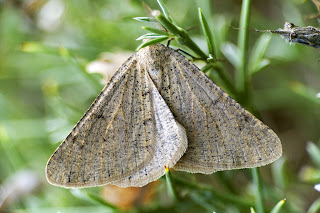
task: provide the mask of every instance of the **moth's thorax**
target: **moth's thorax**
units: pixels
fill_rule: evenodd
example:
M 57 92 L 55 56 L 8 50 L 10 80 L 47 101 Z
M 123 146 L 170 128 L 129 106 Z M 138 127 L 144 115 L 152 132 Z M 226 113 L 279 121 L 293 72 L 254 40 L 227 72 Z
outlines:
M 149 75 L 157 88 L 159 90 L 162 81 L 163 71 L 164 68 L 167 67 L 167 64 L 170 63 L 170 54 L 164 46 L 160 45 L 153 45 L 145 48 L 139 51 L 138 56 L 138 61 L 139 67 L 143 69 L 149 73 Z

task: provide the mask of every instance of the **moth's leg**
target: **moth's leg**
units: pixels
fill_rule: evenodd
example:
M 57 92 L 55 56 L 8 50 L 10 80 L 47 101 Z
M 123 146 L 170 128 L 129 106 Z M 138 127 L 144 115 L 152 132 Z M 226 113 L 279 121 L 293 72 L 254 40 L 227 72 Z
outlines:
M 182 53 L 183 53 L 191 57 L 193 61 L 194 60 L 201 60 L 201 59 L 196 57 L 185 51 L 179 48 L 175 50 Z
M 168 41 L 166 46 L 169 47 L 172 40 L 174 40 L 174 38 L 170 38 Z

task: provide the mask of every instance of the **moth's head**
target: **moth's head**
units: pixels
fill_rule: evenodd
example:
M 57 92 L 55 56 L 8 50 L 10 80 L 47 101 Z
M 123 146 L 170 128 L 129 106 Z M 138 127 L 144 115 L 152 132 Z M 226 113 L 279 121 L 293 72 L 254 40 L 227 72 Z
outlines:
M 293 24 L 294 23 L 285 22 L 284 26 L 284 30 L 289 31 L 294 30 L 292 29 L 297 28 L 299 27 Z
M 139 55 L 140 60 L 142 60 L 144 62 L 149 62 L 149 64 L 161 63 L 161 62 L 168 54 L 168 47 L 166 47 L 163 45 L 159 43 L 158 44 L 150 45 L 143 48 L 139 50 L 137 54 Z
M 154 44 L 156 45 L 151 45 L 143 48 L 138 51 L 137 54 L 138 66 L 146 71 L 147 71 L 153 82 L 159 90 L 161 84 L 163 72 L 164 69 L 170 69 L 171 65 L 170 63 L 171 63 L 172 58 L 170 57 L 172 53 L 172 49 L 161 44 Z

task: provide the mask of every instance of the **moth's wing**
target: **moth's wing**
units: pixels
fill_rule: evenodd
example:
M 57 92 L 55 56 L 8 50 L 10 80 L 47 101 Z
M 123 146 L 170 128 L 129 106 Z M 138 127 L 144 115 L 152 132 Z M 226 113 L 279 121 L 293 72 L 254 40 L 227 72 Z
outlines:
M 175 120 L 170 110 L 161 96 L 150 78 L 149 77 L 149 81 L 151 88 L 150 90 L 153 102 L 153 106 L 152 110 L 155 116 L 155 127 L 157 131 L 155 153 L 150 163 L 146 167 L 134 174 L 119 181 L 112 182 L 111 184 L 116 185 L 122 187 L 134 186 L 135 187 L 140 187 L 158 179 L 165 174 L 165 167 L 172 168 L 185 152 L 188 144 L 187 137 L 186 133 L 183 127 L 177 122 Z
M 147 77 L 142 71 L 137 69 L 136 53 L 126 61 L 108 83 L 86 113 L 76 125 L 68 136 L 56 150 L 49 160 L 46 169 L 47 180 L 54 185 L 70 188 L 88 187 L 92 186 L 103 185 L 130 176 L 148 165 L 154 155 L 156 136 L 155 117 L 153 113 L 153 102 Z
M 274 161 L 280 157 L 282 153 L 281 143 L 278 137 L 271 129 L 256 118 L 242 107 L 215 84 L 193 64 L 178 52 L 168 47 L 157 45 L 150 50 L 150 55 L 157 58 L 161 72 L 154 72 L 154 70 L 150 70 L 151 76 L 154 80 L 160 93 L 166 102 L 177 120 L 186 130 L 188 138 L 188 147 L 186 153 L 178 162 L 174 168 L 178 170 L 182 170 L 191 172 L 210 173 L 220 170 L 224 170 L 244 168 L 250 168 L 268 164 Z

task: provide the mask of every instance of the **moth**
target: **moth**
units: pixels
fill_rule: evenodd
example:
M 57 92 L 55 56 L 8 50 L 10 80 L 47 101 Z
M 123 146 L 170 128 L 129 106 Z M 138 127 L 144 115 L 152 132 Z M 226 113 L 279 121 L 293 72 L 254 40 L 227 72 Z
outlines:
M 285 29 L 271 30 L 256 30 L 256 32 L 267 32 L 276 34 L 280 34 L 281 37 L 287 41 L 291 43 L 297 43 L 307 45 L 312 47 L 319 48 L 320 46 L 320 29 L 312 26 L 302 27 L 297 26 L 292 23 L 286 22 L 285 21 L 284 28 Z
M 256 167 L 268 164 L 279 158 L 282 154 L 281 143 L 275 132 L 256 118 L 242 107 L 213 82 L 195 65 L 177 51 L 160 44 L 143 48 L 133 55 L 124 63 L 107 84 L 88 110 L 53 154 L 47 163 L 46 172 L 47 179 L 51 184 L 68 188 L 76 188 L 97 186 L 111 184 L 123 187 L 133 186 L 140 187 L 158 179 L 165 174 L 166 168 L 196 173 L 210 174 L 216 171 Z

